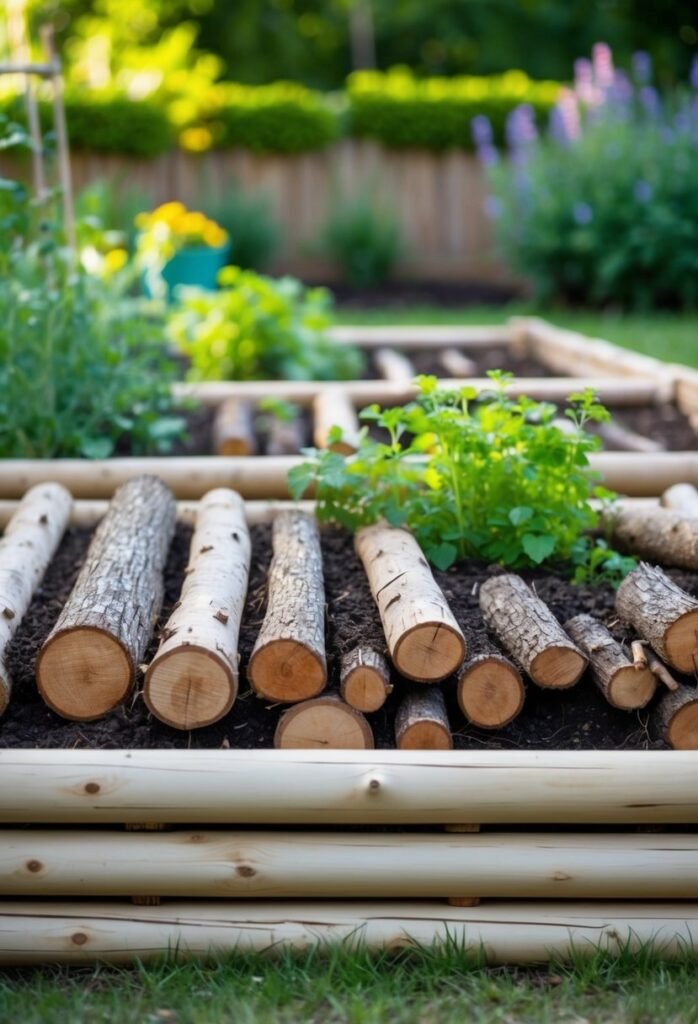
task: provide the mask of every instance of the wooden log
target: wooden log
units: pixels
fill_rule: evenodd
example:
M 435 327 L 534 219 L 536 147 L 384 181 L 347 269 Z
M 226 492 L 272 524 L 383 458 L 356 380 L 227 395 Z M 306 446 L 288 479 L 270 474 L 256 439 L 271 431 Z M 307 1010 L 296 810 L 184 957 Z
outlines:
M 666 450 L 664 445 L 660 443 L 623 426 L 614 419 L 604 423 L 599 424 L 598 432 L 606 447 L 617 450 L 644 453 L 658 453 Z
M 238 689 L 238 637 L 247 588 L 251 547 L 242 499 L 234 491 L 219 489 L 208 493 L 200 503 L 190 550 L 189 562 L 179 601 L 164 628 L 160 646 L 145 675 L 144 698 L 149 710 L 163 722 L 179 729 L 192 729 L 211 724 L 227 714 L 234 702 Z
M 474 657 L 467 661 L 459 673 L 457 691 L 458 703 L 467 720 L 477 727 L 487 729 L 499 729 L 510 723 L 522 711 L 525 695 L 524 686 L 519 672 L 511 662 L 493 649 Z
M 257 444 L 252 419 L 252 408 L 249 402 L 235 398 L 228 398 L 218 406 L 213 423 L 213 439 L 214 449 L 218 455 L 229 456 L 247 456 L 257 454 Z
M 430 570 L 427 562 L 416 540 L 407 530 L 378 524 L 360 529 L 355 536 L 355 547 L 365 569 L 372 594 L 378 608 L 391 658 L 397 669 L 407 678 L 426 683 L 437 682 L 457 670 L 466 655 L 466 643 L 462 632 Z
M 438 950 L 454 945 L 465 954 L 485 957 L 488 964 L 533 964 L 595 956 L 601 950 L 607 955 L 626 958 L 634 953 L 684 961 L 688 952 L 698 950 L 698 903 L 691 901 L 501 901 L 470 908 L 453 907 L 438 901 L 267 901 L 173 901 L 159 906 L 139 907 L 112 901 L 64 901 L 8 900 L 0 903 L 0 964 L 7 966 L 107 962 L 117 964 L 157 962 L 195 956 L 210 960 L 212 953 L 237 955 L 251 952 L 280 955 L 335 945 L 347 950 L 396 952 L 431 946 Z
M 345 702 L 355 709 L 366 713 L 375 712 L 382 707 L 393 688 L 390 679 L 390 668 L 383 654 L 370 647 L 359 646 L 350 651 L 342 657 L 340 675 L 340 693 Z
M 373 358 L 378 375 L 383 379 L 398 383 L 410 383 L 416 375 L 414 365 L 405 355 L 393 349 L 387 348 L 382 348 L 375 351 Z
M 678 483 L 666 489 L 661 498 L 661 502 L 662 506 L 673 511 L 684 514 L 698 517 L 698 489 L 693 484 L 683 483 Z
M 155 477 L 141 477 L 124 484 L 117 492 L 105 517 L 96 530 L 75 585 L 52 631 L 40 650 L 36 668 L 39 692 L 52 709 L 64 717 L 76 720 L 90 720 L 100 717 L 123 701 L 134 684 L 136 670 L 143 656 L 161 607 L 163 592 L 163 571 L 175 524 L 175 502 L 170 491 Z
M 477 363 L 462 352 L 455 348 L 446 348 L 439 353 L 439 360 L 445 371 L 449 377 L 464 378 L 475 377 L 477 373 Z
M 688 569 L 694 571 L 698 570 L 698 517 L 688 517 L 681 512 L 658 506 L 652 509 L 612 508 L 603 516 L 604 523 L 608 528 L 613 542 L 633 554 L 664 565 Z
M 319 534 L 315 518 L 302 512 L 286 511 L 278 514 L 274 520 L 272 535 L 273 555 L 268 574 L 266 615 L 251 656 L 247 672 L 250 685 L 258 696 L 272 700 L 291 703 L 314 697 L 324 689 L 327 681 L 324 618 L 325 595 Z
M 504 574 L 491 577 L 480 588 L 480 608 L 486 625 L 498 638 L 509 653 L 537 685 L 546 688 L 569 688 L 577 682 L 586 668 L 587 659 L 566 634 L 549 608 L 520 577 L 513 574 Z
M 355 751 L 350 758 L 338 751 L 222 750 L 176 750 L 0 749 L 0 824 L 75 823 L 96 824 L 154 821 L 178 824 L 328 825 L 332 824 L 433 825 L 468 822 L 497 823 L 698 824 L 698 751 L 551 751 L 474 750 L 445 752 Z
M 638 668 L 626 656 L 621 646 L 602 623 L 587 614 L 580 614 L 565 622 L 565 630 L 589 660 L 592 676 L 600 691 L 611 706 L 624 710 L 635 710 L 645 706 L 655 693 L 656 679 L 648 667 Z
M 0 716 L 6 709 L 11 696 L 12 682 L 5 660 L 7 646 L 23 618 L 66 529 L 72 506 L 72 496 L 61 484 L 48 483 L 36 486 L 27 492 L 9 521 L 0 544 Z
M 359 445 L 360 424 L 353 405 L 345 391 L 339 387 L 332 390 L 324 390 L 317 395 L 313 404 L 314 430 L 314 441 L 317 448 L 325 448 L 348 455 L 356 452 Z M 341 433 L 341 438 L 332 438 L 338 428 Z
M 331 328 L 328 333 L 338 343 L 355 345 L 365 349 L 393 346 L 406 350 L 416 350 L 434 347 L 440 348 L 446 345 L 488 350 L 494 346 L 507 346 L 511 340 L 511 330 L 508 324 L 496 325 L 384 325 L 338 326 Z
M 615 607 L 620 618 L 634 627 L 638 634 L 647 641 L 661 658 L 678 671 L 686 673 L 695 671 L 698 657 L 698 602 L 670 579 L 660 568 L 641 563 L 621 583 L 616 594 Z
M 681 686 L 676 690 L 667 692 L 656 706 L 654 714 L 659 731 L 667 744 L 677 750 L 698 750 L 698 691 L 695 687 Z
M 679 689 L 679 684 L 669 672 L 664 664 L 651 649 L 647 648 L 645 650 L 646 661 L 650 670 L 659 682 L 663 683 L 669 690 L 673 692 Z
M 291 419 L 282 419 L 278 417 L 270 417 L 266 442 L 265 456 L 281 456 L 298 454 L 305 445 L 303 423 L 298 415 L 294 415 Z
M 599 473 L 605 486 L 626 496 L 633 497 L 651 497 L 660 495 L 673 484 L 679 482 L 698 483 L 698 455 L 695 451 L 677 452 L 669 451 L 653 455 L 625 452 L 597 452 L 590 454 L 589 463 L 592 470 Z
M 644 644 L 641 640 L 632 640 L 631 646 L 633 665 L 636 670 L 645 670 L 648 666 L 647 651 Z
M 247 899 L 440 898 L 467 888 L 474 896 L 491 898 L 660 899 L 698 899 L 698 837 L 691 833 L 672 833 L 670 844 L 664 834 L 534 833 L 451 832 L 447 834 L 404 832 L 332 832 L 217 830 L 134 833 L 99 830 L 4 830 L 0 865 L 0 893 L 3 897 L 80 898 L 139 896 L 185 899 Z
M 279 721 L 274 736 L 274 747 L 278 749 L 306 749 L 351 750 L 372 749 L 374 745 L 372 729 L 362 714 L 335 695 L 325 695 L 298 703 L 284 712 Z
M 408 691 L 398 707 L 395 722 L 395 735 L 397 748 L 407 750 L 449 750 L 454 747 L 444 699 L 440 689 L 436 686 Z

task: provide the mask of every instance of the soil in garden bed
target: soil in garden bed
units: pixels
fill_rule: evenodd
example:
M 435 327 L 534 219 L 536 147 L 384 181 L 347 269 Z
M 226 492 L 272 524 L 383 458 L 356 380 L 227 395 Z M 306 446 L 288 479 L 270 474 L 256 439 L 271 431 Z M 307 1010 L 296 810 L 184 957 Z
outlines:
M 75 723 L 61 719 L 44 704 L 35 688 L 34 665 L 38 650 L 54 624 L 74 582 L 90 539 L 90 530 L 70 529 L 8 651 L 7 666 L 15 684 L 10 706 L 0 722 L 0 747 L 123 748 L 172 747 L 218 748 L 223 747 L 249 748 L 270 747 L 281 708 L 256 699 L 247 687 L 243 674 L 264 615 L 266 570 L 271 556 L 269 526 L 253 527 L 253 555 L 250 582 L 241 635 L 242 683 L 239 696 L 231 712 L 216 725 L 187 734 L 166 726 L 149 716 L 138 689 L 125 705 L 97 722 Z M 456 749 L 655 749 L 664 745 L 651 731 L 649 712 L 626 713 L 609 707 L 587 674 L 578 685 L 567 691 L 542 690 L 528 683 L 524 712 L 504 730 L 489 732 L 468 725 L 456 704 L 454 678 L 444 684 Z M 353 551 L 351 537 L 341 530 L 323 530 L 323 555 L 328 610 L 327 641 L 330 688 L 337 688 L 340 654 L 358 643 L 384 646 L 383 634 L 362 568 Z M 614 621 L 612 588 L 573 587 L 563 577 L 539 571 L 523 573 L 561 621 L 584 610 L 600 617 L 622 638 Z M 447 572 L 435 574 L 468 639 L 473 654 L 484 636 L 476 597 L 480 583 L 499 569 L 468 561 Z M 188 556 L 191 529 L 180 524 L 168 558 L 162 625 L 178 597 Z M 369 717 L 378 748 L 392 748 L 395 710 L 405 683 L 396 676 L 394 693 L 384 708 Z M 672 578 L 698 597 L 698 574 L 671 571 Z M 154 639 L 145 661 L 150 660 L 158 643 Z

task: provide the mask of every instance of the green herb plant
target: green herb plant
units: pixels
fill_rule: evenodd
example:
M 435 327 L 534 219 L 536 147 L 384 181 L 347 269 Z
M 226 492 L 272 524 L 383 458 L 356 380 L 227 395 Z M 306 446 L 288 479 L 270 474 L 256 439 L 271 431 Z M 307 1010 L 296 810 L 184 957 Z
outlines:
M 314 484 L 319 518 L 354 530 L 382 519 L 393 525 L 406 525 L 415 535 L 430 561 L 441 570 L 461 558 L 480 558 L 514 568 L 577 560 L 577 569 L 586 571 L 585 580 L 627 571 L 626 563 L 612 562 L 593 546 L 584 559 L 584 535 L 598 525 L 599 515 L 591 499 L 609 500 L 613 494 L 598 486 L 597 475 L 590 470 L 588 456 L 601 445 L 599 439 L 584 429 L 590 421 L 604 421 L 610 416 L 589 389 L 570 396 L 566 414 L 575 428 L 568 433 L 552 423 L 557 411 L 554 405 L 506 395 L 507 374 L 492 372 L 492 390 L 478 394 L 469 386 L 457 391 L 439 390 L 436 377 L 418 377 L 419 398 L 405 407 L 382 409 L 371 405 L 361 417 L 384 431 L 386 440 L 375 440 L 364 427 L 356 456 L 308 449 L 308 460 L 290 472 L 290 487 L 297 500 Z

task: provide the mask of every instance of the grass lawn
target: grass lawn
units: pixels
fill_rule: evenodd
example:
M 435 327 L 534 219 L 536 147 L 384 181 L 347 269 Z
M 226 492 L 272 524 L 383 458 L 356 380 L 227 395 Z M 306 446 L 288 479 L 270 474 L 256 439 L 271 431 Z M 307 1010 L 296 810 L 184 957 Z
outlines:
M 539 310 L 519 305 L 497 307 L 472 307 L 461 310 L 435 307 L 417 307 L 360 312 L 356 311 L 344 311 L 339 314 L 341 322 L 347 324 L 427 324 L 483 324 L 500 323 L 515 315 L 539 315 L 557 324 L 595 337 L 599 337 L 652 356 L 672 362 L 679 362 L 698 367 L 698 315 L 661 313 L 643 314 L 620 314 L 585 312 L 572 312 L 565 310 Z
M 694 958 L 664 965 L 645 953 L 612 960 L 600 955 L 571 967 L 552 966 L 538 970 L 486 969 L 470 965 L 455 948 L 437 953 L 413 953 L 399 958 L 337 951 L 330 955 L 287 955 L 276 959 L 242 956 L 207 965 L 189 962 L 178 967 L 166 964 L 131 970 L 108 968 L 14 972 L 0 976 L 0 1022 L 23 1024 L 230 1024 L 307 1024 L 445 1024 L 469 1022 L 609 1024 L 694 1024 L 698 1019 L 698 961 Z

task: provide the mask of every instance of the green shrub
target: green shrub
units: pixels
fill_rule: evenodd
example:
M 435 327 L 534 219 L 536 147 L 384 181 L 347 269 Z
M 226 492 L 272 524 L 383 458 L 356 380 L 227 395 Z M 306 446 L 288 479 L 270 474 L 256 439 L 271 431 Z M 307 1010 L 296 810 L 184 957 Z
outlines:
M 472 150 L 471 121 L 477 115 L 488 115 L 497 139 L 503 139 L 506 119 L 509 112 L 520 103 L 529 103 L 541 119 L 555 103 L 559 90 L 557 82 L 533 82 L 523 72 L 511 71 L 500 76 L 435 78 L 417 79 L 407 68 L 395 68 L 388 72 L 360 71 L 349 76 L 347 83 L 351 134 L 378 139 L 389 147 L 415 147 L 438 150 L 454 147 Z
M 439 391 L 436 377 L 419 377 L 420 392 L 416 403 L 382 410 L 375 405 L 361 413 L 364 420 L 375 423 L 388 433 L 388 443 L 376 441 L 364 431 L 357 455 L 349 457 L 333 451 L 313 451 L 311 460 L 290 471 L 289 482 L 293 498 L 301 498 L 310 484 L 315 484 L 318 517 L 353 530 L 383 519 L 395 526 L 406 525 L 415 535 L 426 555 L 438 568 L 445 569 L 458 558 L 475 557 L 517 568 L 552 562 L 589 563 L 590 551 L 583 534 L 597 525 L 600 518 L 590 499 L 611 495 L 597 487 L 597 477 L 589 469 L 588 454 L 600 446 L 599 439 L 584 430 L 588 421 L 610 418 L 590 391 L 570 396 L 568 415 L 575 429 L 563 431 L 554 424 L 555 406 L 522 397 L 510 399 L 505 392 L 506 375 L 492 372 L 493 389 L 484 395 L 467 386 L 458 392 Z M 609 578 L 611 567 L 621 574 L 627 572 L 634 562 L 606 563 L 616 554 L 606 548 L 607 558 L 596 556 L 585 581 L 598 577 Z M 340 439 L 342 433 L 336 428 L 329 441 Z
M 281 229 L 272 212 L 268 201 L 264 198 L 247 195 L 234 185 L 220 200 L 203 204 L 204 212 L 224 228 L 230 237 L 230 261 L 243 269 L 259 271 L 264 269 L 273 259 L 278 249 L 281 238 Z
M 191 361 L 191 378 L 198 380 L 234 380 L 278 378 L 291 380 L 326 379 L 344 379 L 356 376 L 360 369 L 361 361 L 358 352 L 350 347 L 331 342 L 326 332 L 332 322 L 331 297 L 325 289 L 305 289 L 299 281 L 287 276 L 277 280 L 229 266 L 219 274 L 220 289 L 216 292 L 182 288 L 180 304 L 170 317 L 169 332 L 173 341 Z
M 219 148 L 241 147 L 258 152 L 292 153 L 322 149 L 338 135 L 337 117 L 322 95 L 299 84 L 288 82 L 278 82 L 262 86 L 249 86 L 236 83 L 224 83 L 212 89 L 212 108 L 211 115 L 214 144 Z
M 381 204 L 363 196 L 359 196 L 351 200 L 335 205 L 321 234 L 320 249 L 331 258 L 340 270 L 345 281 L 356 287 L 369 287 L 379 285 L 389 277 L 400 255 L 401 237 L 399 225 L 393 214 Z

